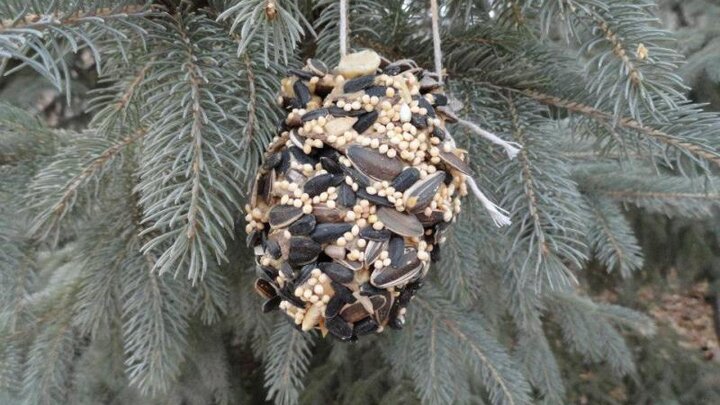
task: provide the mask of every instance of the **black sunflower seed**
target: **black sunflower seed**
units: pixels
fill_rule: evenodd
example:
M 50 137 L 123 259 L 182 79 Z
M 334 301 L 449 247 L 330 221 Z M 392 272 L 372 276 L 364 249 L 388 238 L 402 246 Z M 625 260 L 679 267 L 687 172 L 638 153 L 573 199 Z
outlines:
M 379 115 L 377 111 L 373 110 L 373 111 L 363 114 L 359 116 L 357 121 L 353 126 L 353 128 L 357 133 L 362 134 L 373 125 L 376 121 Z
M 290 238 L 289 245 L 288 261 L 290 265 L 303 265 L 315 260 L 322 250 L 321 245 L 310 238 L 302 236 L 294 236 Z
M 297 77 L 300 79 L 305 80 L 311 80 L 314 75 L 310 72 L 305 71 L 291 68 L 292 69 L 288 69 L 288 73 Z
M 270 170 L 275 168 L 279 166 L 282 160 L 282 153 L 280 152 L 277 152 L 273 153 L 268 156 L 263 164 L 263 168 L 266 170 Z
M 353 294 L 352 290 L 345 286 L 341 284 L 331 280 L 331 285 L 336 295 L 340 297 L 344 302 L 349 303 L 354 303 L 358 300 Z
M 372 203 L 382 206 L 393 207 L 394 205 L 386 198 L 380 196 L 376 194 L 370 194 L 361 187 L 356 194 L 358 198 L 367 200 Z
M 333 295 L 327 304 L 325 311 L 325 316 L 327 319 L 335 317 L 339 314 L 341 308 L 345 305 L 345 301 L 338 295 Z
M 325 325 L 330 333 L 332 335 L 343 341 L 350 340 L 352 336 L 353 332 L 352 327 L 339 316 L 336 316 L 331 318 L 326 319 Z
M 429 103 L 425 97 L 418 97 L 417 99 L 419 108 L 425 108 L 427 111 L 427 115 L 430 117 L 435 118 L 436 116 L 435 110 L 434 110 L 433 106 Z
M 398 266 L 402 257 L 404 253 L 405 245 L 404 238 L 400 236 L 394 235 L 390 238 L 388 246 L 388 251 L 392 266 Z
M 419 129 L 423 129 L 428 127 L 427 117 L 421 115 L 415 114 L 413 114 L 410 122 L 413 126 Z
M 386 96 L 387 88 L 388 87 L 382 86 L 372 86 L 370 87 L 365 89 L 365 93 L 369 96 L 383 97 Z
M 262 312 L 264 313 L 268 313 L 276 310 L 279 309 L 279 305 L 282 300 L 282 297 L 278 295 L 265 301 L 262 306 Z
M 448 100 L 447 96 L 441 93 L 434 93 L 433 96 L 434 100 L 433 104 L 436 106 L 444 106 L 448 104 Z
M 311 238 L 318 243 L 327 243 L 335 240 L 341 237 L 345 233 L 351 230 L 353 225 L 350 223 L 322 223 L 318 224 L 310 235 Z
M 265 241 L 264 245 L 266 253 L 267 253 L 274 259 L 278 259 L 281 255 L 282 254 L 281 249 L 278 242 L 274 240 L 270 239 L 269 239 Z
M 344 93 L 353 93 L 364 89 L 373 85 L 374 84 L 375 76 L 373 75 L 368 75 L 366 76 L 362 76 L 352 79 L 345 81 L 343 88 Z
M 321 157 L 320 162 L 323 168 L 332 174 L 342 174 L 343 170 L 340 164 L 334 159 L 326 157 Z
M 316 220 L 315 216 L 310 214 L 306 214 L 301 217 L 293 223 L 288 227 L 288 231 L 293 235 L 300 236 L 304 235 L 308 235 L 312 232 L 316 225 Z
M 332 280 L 339 283 L 344 284 L 352 282 L 354 278 L 354 272 L 350 269 L 337 263 L 331 262 L 326 263 L 318 263 L 318 267 Z
M 437 127 L 434 127 L 432 132 L 432 136 L 436 137 L 442 141 L 444 141 L 446 138 L 445 132 L 442 128 L 435 126 Z
M 303 191 L 311 197 L 317 196 L 324 192 L 337 181 L 334 175 L 330 173 L 326 173 L 317 175 L 309 179 L 304 183 L 303 187 Z
M 368 317 L 354 323 L 353 331 L 357 336 L 361 336 L 369 334 L 375 332 L 379 326 L 376 321 L 371 318 L 372 317 Z
M 301 122 L 306 122 L 327 116 L 329 112 L 327 108 L 319 108 L 305 113 L 301 118 Z
M 338 187 L 337 192 L 338 196 L 337 201 L 339 204 L 345 207 L 353 207 L 356 202 L 356 195 L 352 188 L 346 184 L 342 184 Z
M 295 93 L 297 99 L 300 104 L 301 108 L 304 108 L 311 99 L 311 95 L 309 90 L 305 84 L 298 80 L 293 83 L 293 89 Z
M 377 230 L 369 226 L 360 230 L 359 236 L 364 239 L 376 241 L 380 241 L 381 242 L 390 239 L 391 233 L 389 230 L 385 229 Z
M 413 167 L 411 167 L 404 170 L 392 181 L 391 185 L 396 191 L 403 192 L 411 186 L 420 179 L 420 174 L 419 170 Z

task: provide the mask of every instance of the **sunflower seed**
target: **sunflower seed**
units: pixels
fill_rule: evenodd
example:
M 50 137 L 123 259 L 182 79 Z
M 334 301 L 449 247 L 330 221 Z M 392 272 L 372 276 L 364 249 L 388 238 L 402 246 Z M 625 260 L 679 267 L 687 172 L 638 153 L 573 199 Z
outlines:
M 306 304 L 302 300 L 294 295 L 294 285 L 291 283 L 287 283 L 283 288 L 278 291 L 278 295 L 279 295 L 286 301 L 299 308 L 304 308 Z
M 371 97 L 373 96 L 380 97 L 386 97 L 387 87 L 383 86 L 372 86 L 365 89 L 365 94 L 366 94 Z
M 354 277 L 354 273 L 352 270 L 341 265 L 333 262 L 327 262 L 323 263 L 318 263 L 318 266 L 329 278 L 338 283 L 345 284 L 352 282 Z
M 433 226 L 439 223 L 443 222 L 443 211 L 437 210 L 432 210 L 430 215 L 426 215 L 423 210 L 419 212 L 415 215 L 424 227 L 428 227 Z
M 301 122 L 306 122 L 317 119 L 321 117 L 325 117 L 329 114 L 329 110 L 326 108 L 320 108 L 313 110 L 306 113 L 301 117 Z
M 365 76 L 361 76 L 353 79 L 348 80 L 344 82 L 343 89 L 344 93 L 353 93 L 362 90 L 371 86 L 374 85 L 375 75 L 369 75 Z
M 454 123 L 458 122 L 459 118 L 458 117 L 455 113 L 449 106 L 445 105 L 444 106 L 440 106 L 436 107 L 436 109 L 437 113 L 442 115 L 447 123 Z
M 308 214 L 304 215 L 294 222 L 288 227 L 288 231 L 293 235 L 298 236 L 305 236 L 310 234 L 316 225 L 316 219 L 314 215 Z
M 312 79 L 313 75 L 311 72 L 309 72 L 297 69 L 291 69 L 293 68 L 289 69 L 288 68 L 288 73 L 297 77 L 300 79 L 304 80 L 308 80 Z
M 395 233 L 403 236 L 412 237 L 419 237 L 423 235 L 424 231 L 423 226 L 415 216 L 402 213 L 393 208 L 383 207 L 378 207 L 377 214 L 378 219 L 384 223 L 386 228 Z
M 362 173 L 372 178 L 382 181 L 391 181 L 403 170 L 404 166 L 403 162 L 397 158 L 391 158 L 374 150 L 356 145 L 352 145 L 347 150 L 347 156 L 354 166 Z
M 393 207 L 394 205 L 386 198 L 380 196 L 376 194 L 369 194 L 365 189 L 359 189 L 356 194 L 358 198 L 363 199 L 380 206 Z
M 369 267 L 375 262 L 387 245 L 387 241 L 378 241 L 370 240 L 365 248 L 365 256 L 364 258 L 366 267 Z
M 369 177 L 352 167 L 348 167 L 343 165 L 342 167 L 345 174 L 351 178 L 354 182 L 358 183 L 358 186 L 363 188 L 368 186 L 372 184 L 372 180 Z
M 421 108 L 425 108 L 427 111 L 427 116 L 434 118 L 437 116 L 433 107 L 425 97 L 419 97 L 417 98 L 418 106 Z
M 444 163 L 453 168 L 468 176 L 473 176 L 472 169 L 461 159 L 455 154 L 451 152 L 446 152 L 441 149 L 439 156 Z
M 324 76 L 328 74 L 329 70 L 326 64 L 319 60 L 315 59 L 308 59 L 306 64 L 308 69 L 313 73 L 319 76 Z
M 359 301 L 348 305 L 340 312 L 340 317 L 347 322 L 353 323 L 370 315 L 363 304 Z
M 444 141 L 446 138 L 445 130 L 443 128 L 436 126 L 433 128 L 432 135 L 432 136 L 436 137 L 442 141 Z
M 431 203 L 439 188 L 446 173 L 442 171 L 436 171 L 436 172 L 417 182 L 404 192 L 403 198 L 406 209 L 409 213 L 416 213 L 421 211 Z
M 341 205 L 345 207 L 353 207 L 356 202 L 356 195 L 352 188 L 346 184 L 343 184 L 338 187 L 337 192 L 338 195 L 337 202 Z
M 313 166 L 318 162 L 310 156 L 304 153 L 303 149 L 296 146 L 292 146 L 287 149 L 294 160 L 303 165 L 305 164 L 309 164 Z
M 441 248 L 440 244 L 435 244 L 434 246 L 433 244 L 433 249 L 430 253 L 430 257 L 432 262 L 437 262 L 441 260 Z
M 304 183 L 303 187 L 303 191 L 311 197 L 317 196 L 324 192 L 331 186 L 338 181 L 335 174 L 328 173 L 317 175 L 309 179 Z M 339 180 L 342 181 L 342 176 Z
M 290 238 L 289 245 L 288 262 L 292 265 L 301 265 L 309 263 L 315 260 L 322 250 L 322 247 L 318 243 L 311 239 L 303 236 L 294 236 Z
M 372 285 L 368 282 L 361 284 L 359 288 L 360 294 L 360 295 L 365 296 L 371 297 L 371 296 L 384 294 L 387 290 L 378 288 Z
M 381 241 L 379 242 L 385 241 L 389 239 L 391 235 L 390 231 L 386 229 L 377 230 L 369 226 L 360 230 L 359 236 L 364 239 L 375 241 Z
M 411 118 L 410 123 L 415 127 L 419 129 L 423 129 L 428 127 L 428 124 L 427 117 L 421 115 L 413 114 Z
M 363 263 L 358 261 L 349 261 L 345 259 L 340 259 L 336 261 L 340 264 L 352 270 L 353 271 L 358 271 L 362 269 L 363 267 Z
M 341 340 L 345 341 L 351 339 L 353 332 L 352 327 L 345 321 L 341 317 L 335 316 L 336 317 L 326 318 L 325 325 L 330 333 L 334 336 Z
M 351 231 L 353 224 L 351 223 L 318 223 L 310 236 L 311 238 L 318 243 L 326 243 L 334 241 L 339 238 L 345 233 Z
M 391 185 L 396 191 L 403 192 L 407 190 L 411 186 L 420 179 L 420 174 L 419 170 L 413 167 L 409 167 L 404 170 L 397 176 L 392 181 Z
M 269 239 L 265 241 L 264 246 L 265 251 L 271 258 L 276 259 L 280 258 L 282 254 L 281 249 L 278 242 L 277 241 Z
M 295 277 L 292 267 L 286 262 L 283 262 L 283 263 L 280 268 L 280 271 L 286 279 L 291 280 Z
M 429 92 L 438 88 L 442 85 L 435 79 L 429 76 L 423 76 L 421 80 L 419 81 L 420 91 L 422 94 Z
M 370 283 L 379 288 L 388 288 L 398 286 L 407 283 L 417 276 L 422 269 L 423 265 L 417 256 L 417 252 L 413 249 L 403 255 L 398 266 L 392 266 L 384 267 L 378 270 L 373 271 L 370 279 Z
M 325 316 L 327 319 L 335 317 L 339 314 L 340 310 L 345 304 L 345 303 L 339 295 L 333 295 L 330 299 L 326 306 L 325 311 Z
M 290 152 L 286 149 L 281 152 L 281 161 L 278 166 L 278 172 L 281 174 L 285 174 L 290 167 L 291 161 L 290 156 Z
M 379 326 L 376 321 L 371 318 L 372 317 L 368 317 L 354 323 L 353 331 L 357 336 L 361 336 L 369 334 L 375 332 Z
M 347 303 L 354 303 L 358 300 L 353 294 L 353 292 L 347 287 L 334 281 L 331 281 L 331 286 L 335 292 L 336 295 L 340 296 L 343 301 Z
M 363 133 L 373 125 L 376 121 L 379 115 L 377 111 L 373 110 L 373 111 L 363 114 L 359 116 L 357 122 L 353 125 L 353 129 L 359 134 Z
M 448 100 L 447 96 L 441 93 L 433 93 L 433 104 L 437 106 L 444 106 L 448 104 Z
M 268 155 L 265 161 L 262 166 L 264 170 L 270 170 L 276 168 L 281 163 L 282 159 L 282 153 L 278 152 L 276 152 Z
M 319 223 L 335 223 L 340 222 L 344 219 L 345 211 L 338 208 L 331 208 L 324 204 L 317 204 L 313 206 L 312 215 L 316 216 L 316 221 Z
M 302 208 L 298 208 L 293 206 L 285 205 L 276 205 L 270 209 L 268 214 L 269 220 L 271 227 L 276 228 L 281 228 L 287 226 L 299 218 L 303 215 Z
M 247 248 L 254 247 L 260 243 L 261 239 L 261 232 L 256 230 L 252 230 L 248 235 L 246 239 L 246 244 Z
M 282 300 L 282 297 L 278 296 L 269 299 L 264 302 L 262 306 L 262 312 L 264 313 L 268 313 L 276 310 L 279 309 L 279 305 Z
M 398 266 L 402 257 L 404 253 L 405 247 L 405 243 L 404 238 L 399 236 L 393 235 L 389 241 L 388 246 L 388 251 L 392 266 Z
M 323 168 L 332 174 L 342 174 L 343 172 L 341 165 L 335 160 L 327 157 L 321 157 L 320 162 Z
M 311 95 L 307 86 L 303 83 L 298 80 L 293 83 L 293 90 L 295 93 L 296 97 L 302 108 L 304 108 L 311 99 Z
M 263 279 L 267 281 L 272 283 L 277 276 L 278 275 L 278 271 L 272 267 L 259 265 L 256 265 L 256 270 L 255 272 L 258 278 Z
M 255 290 L 261 295 L 267 299 L 272 298 L 277 295 L 277 291 L 275 287 L 268 281 L 264 279 L 260 278 L 255 281 Z
M 312 263 L 310 264 L 304 265 L 299 272 L 297 276 L 294 281 L 295 286 L 296 285 L 301 285 L 305 283 L 310 277 L 312 272 L 316 267 L 316 263 Z

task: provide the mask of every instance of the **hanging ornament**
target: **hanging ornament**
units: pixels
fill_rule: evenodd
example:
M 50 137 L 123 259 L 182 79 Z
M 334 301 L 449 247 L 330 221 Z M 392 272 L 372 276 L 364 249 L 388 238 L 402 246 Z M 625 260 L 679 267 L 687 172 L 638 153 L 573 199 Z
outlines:
M 264 311 L 281 310 L 302 330 L 318 329 L 342 340 L 353 340 L 362 335 L 380 332 L 387 326 L 398 328 L 403 326 L 406 307 L 422 283 L 433 262 L 438 260 L 445 233 L 461 210 L 461 198 L 467 194 L 466 177 L 471 174 L 464 151 L 457 149 L 445 128 L 446 123 L 457 121 L 435 73 L 420 68 L 410 59 L 391 63 L 370 50 L 344 56 L 332 72 L 322 62 L 310 59 L 302 70 L 289 69 L 290 76 L 282 80 L 280 103 L 288 112 L 259 169 L 246 211 L 248 242 L 258 256 L 256 290 L 265 298 Z

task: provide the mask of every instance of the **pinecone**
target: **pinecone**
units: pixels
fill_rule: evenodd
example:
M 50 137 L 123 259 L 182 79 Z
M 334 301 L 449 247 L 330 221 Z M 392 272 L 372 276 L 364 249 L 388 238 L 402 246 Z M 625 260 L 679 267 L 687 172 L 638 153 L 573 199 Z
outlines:
M 256 290 L 267 299 L 263 311 L 282 310 L 304 331 L 317 328 L 342 340 L 355 340 L 359 336 L 382 331 L 385 326 L 402 328 L 407 304 L 421 286 L 432 261 L 439 260 L 439 246 L 444 240 L 443 234 L 461 210 L 460 196 L 466 196 L 465 175 L 470 175 L 470 170 L 445 128 L 445 123 L 457 119 L 448 106 L 448 100 L 434 74 L 419 67 L 411 59 L 389 63 L 370 50 L 344 56 L 338 67 L 331 72 L 322 62 L 310 59 L 302 70 L 289 69 L 290 77 L 283 79 L 279 102 L 289 113 L 269 147 L 259 171 L 246 211 L 248 245 L 254 247 L 257 260 Z

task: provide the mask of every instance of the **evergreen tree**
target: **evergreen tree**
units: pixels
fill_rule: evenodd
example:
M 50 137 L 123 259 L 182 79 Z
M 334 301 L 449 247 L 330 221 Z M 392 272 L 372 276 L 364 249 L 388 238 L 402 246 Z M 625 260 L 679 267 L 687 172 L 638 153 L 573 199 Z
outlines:
M 670 216 L 709 218 L 720 201 L 716 175 L 720 162 L 720 118 L 690 101 L 677 69 L 682 60 L 671 35 L 660 28 L 654 2 L 646 0 L 449 0 L 440 2 L 440 30 L 448 92 L 464 104 L 458 115 L 522 147 L 514 158 L 479 136 L 471 124 L 451 127 L 456 143 L 468 151 L 479 185 L 510 213 L 512 225 L 498 229 L 480 205 L 468 199 L 438 263 L 414 301 L 404 328 L 347 344 L 294 330 L 281 314 L 263 315 L 253 289 L 254 253 L 246 248 L 240 219 L 250 181 L 282 115 L 276 98 L 286 66 L 297 67 L 309 56 L 333 66 L 338 62 L 340 4 L 336 1 L 257 0 L 157 1 L 7 0 L 0 4 L 0 87 L 15 76 L 32 71 L 72 101 L 79 79 L 75 56 L 80 50 L 92 56 L 99 80 L 88 94 L 88 124 L 82 128 L 49 128 L 17 93 L 0 100 L 0 402 L 38 404 L 75 403 L 256 403 L 265 399 L 280 403 L 563 403 L 568 396 L 564 377 L 588 362 L 618 378 L 638 375 L 627 336 L 640 343 L 656 330 L 650 318 L 629 308 L 595 302 L 586 293 L 591 259 L 626 278 L 643 265 L 643 253 L 623 212 L 629 205 Z M 424 67 L 433 66 L 433 41 L 427 2 L 353 0 L 348 3 L 351 49 L 372 49 L 390 59 L 412 58 Z M 717 387 L 701 395 L 720 399 Z

